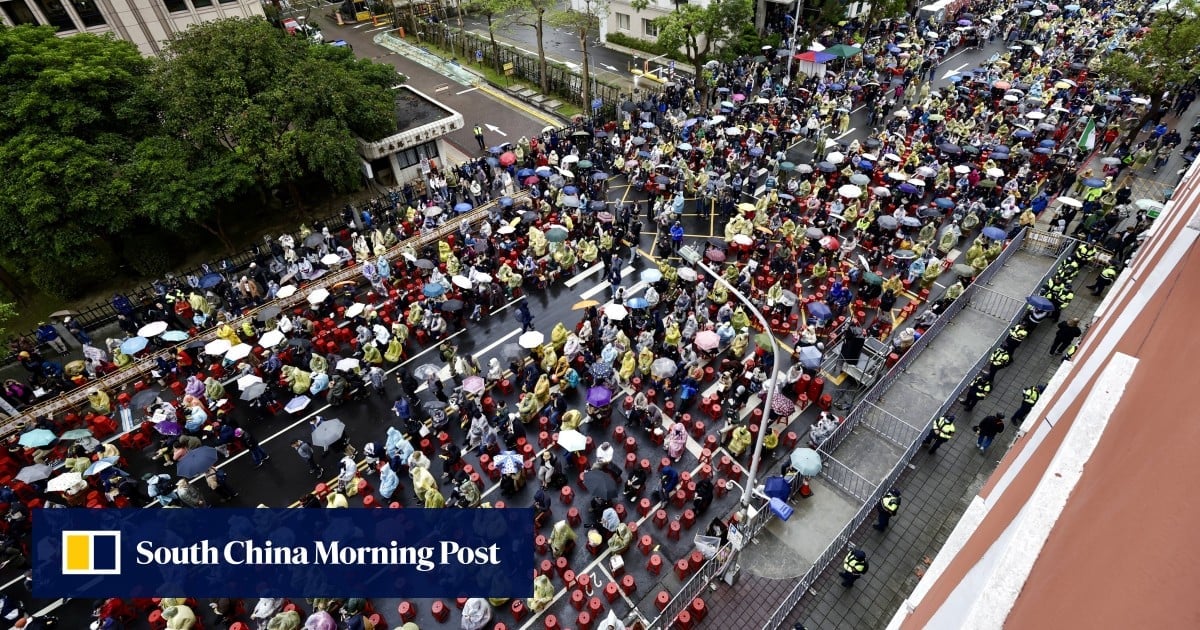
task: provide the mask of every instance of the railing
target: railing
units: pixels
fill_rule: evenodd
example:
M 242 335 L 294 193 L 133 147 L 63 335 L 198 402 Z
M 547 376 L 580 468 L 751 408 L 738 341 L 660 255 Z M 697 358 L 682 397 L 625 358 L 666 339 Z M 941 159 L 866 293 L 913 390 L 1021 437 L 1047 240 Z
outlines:
M 831 454 L 819 450 L 823 466 L 820 476 L 835 486 L 850 495 L 860 500 L 867 500 L 873 488 L 873 482 L 864 478 L 848 466 L 838 460 Z
M 33 418 L 59 413 L 70 407 L 85 404 L 89 393 L 98 389 L 114 391 L 144 378 L 156 365 L 156 359 L 161 356 L 167 358 L 173 352 L 173 348 L 151 354 L 113 373 L 43 403 L 27 408 L 19 415 L 0 424 L 0 438 L 6 437 L 18 431 Z M 423 232 L 393 246 L 383 255 L 389 260 L 394 260 L 409 247 L 419 251 L 425 247 L 459 231 L 461 224 L 465 221 L 473 225 L 487 216 L 489 208 L 498 202 L 494 201 L 461 215 L 430 232 Z M 253 319 L 258 311 L 269 306 L 275 306 L 285 311 L 305 302 L 308 294 L 318 288 L 327 288 L 342 282 L 361 278 L 361 268 L 356 265 L 325 275 L 292 296 L 282 299 L 278 299 L 247 312 L 241 317 L 228 323 L 237 331 L 244 321 Z M 216 328 L 211 328 L 184 343 L 216 339 Z M 512 197 L 515 202 L 529 196 L 526 191 Z
M 1027 230 L 1025 232 L 1025 240 L 1024 249 L 1034 254 L 1045 255 L 1056 257 L 1073 244 L 1076 240 L 1066 235 L 1036 230 Z
M 907 446 L 912 440 L 921 435 L 921 430 L 874 403 L 868 401 L 863 404 L 866 408 L 862 418 L 862 424 L 871 429 L 886 439 L 901 447 Z
M 1024 299 L 1014 297 L 993 290 L 980 285 L 968 301 L 971 309 L 1002 320 L 1008 319 L 1014 311 L 1022 310 L 1025 303 Z

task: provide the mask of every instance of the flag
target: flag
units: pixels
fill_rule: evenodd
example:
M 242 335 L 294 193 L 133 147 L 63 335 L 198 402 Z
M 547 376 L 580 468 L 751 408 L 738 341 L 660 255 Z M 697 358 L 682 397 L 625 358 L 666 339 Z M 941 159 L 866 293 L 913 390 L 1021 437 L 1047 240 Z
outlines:
M 1090 151 L 1094 148 L 1096 141 L 1095 135 L 1096 131 L 1094 118 L 1089 118 L 1089 119 L 1079 139 L 1078 145 L 1081 150 Z

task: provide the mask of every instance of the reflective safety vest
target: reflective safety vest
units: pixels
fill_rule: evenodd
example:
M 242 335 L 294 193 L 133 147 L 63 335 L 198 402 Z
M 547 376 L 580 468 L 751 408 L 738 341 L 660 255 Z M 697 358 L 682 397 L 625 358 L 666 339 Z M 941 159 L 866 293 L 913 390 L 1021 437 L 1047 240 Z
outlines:
M 953 437 L 956 428 L 952 420 L 946 416 L 940 416 L 935 422 L 934 427 L 934 431 L 937 437 L 948 440 Z
M 1079 245 L 1073 254 L 1080 260 L 1086 262 L 1090 261 L 1095 256 L 1096 252 L 1095 248 L 1085 243 Z
M 1112 281 L 1116 278 L 1118 274 L 1116 268 L 1112 266 L 1109 266 L 1101 271 L 1100 277 L 1106 280 Z
M 991 383 L 985 380 L 978 380 L 973 385 L 974 393 L 977 397 L 982 398 L 986 397 L 990 393 L 991 387 Z
M 1032 405 L 1036 403 L 1040 396 L 1040 393 L 1036 387 L 1030 387 L 1023 390 L 1023 401 L 1027 404 Z
M 898 512 L 901 502 L 900 497 L 894 495 L 889 492 L 880 500 L 880 505 L 885 512 L 890 515 L 894 515 Z
M 852 551 L 845 556 L 843 564 L 843 570 L 854 575 L 861 575 L 865 573 L 867 569 L 866 562 L 855 557 Z
M 1022 326 L 1017 325 L 1010 329 L 1009 334 L 1010 339 L 1018 343 L 1023 341 L 1028 336 L 1028 331 Z
M 477 125 L 473 129 L 473 131 L 474 135 L 478 136 L 482 136 L 483 134 L 483 128 Z
M 1058 303 L 1060 308 L 1063 308 L 1071 302 L 1075 296 L 1073 292 L 1069 288 L 1064 288 L 1056 293 L 1053 299 Z
M 997 349 L 992 353 L 990 361 L 992 365 L 1001 366 L 1006 366 L 1011 359 L 1010 354 L 1002 349 Z
M 1078 344 L 1071 344 L 1065 352 L 1065 358 L 1069 360 L 1073 358 L 1073 355 L 1077 352 Z

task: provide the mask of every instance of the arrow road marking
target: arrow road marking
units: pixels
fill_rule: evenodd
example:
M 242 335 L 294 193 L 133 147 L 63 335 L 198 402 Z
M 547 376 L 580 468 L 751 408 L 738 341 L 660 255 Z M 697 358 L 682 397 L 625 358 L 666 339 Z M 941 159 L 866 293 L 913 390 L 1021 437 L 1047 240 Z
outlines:
M 489 124 L 485 124 L 485 127 L 490 131 L 498 134 L 507 138 L 507 134 L 502 131 L 497 127 L 493 125 Z
M 600 64 L 602 67 L 610 71 L 615 73 L 619 71 L 617 68 L 611 65 L 605 64 Z
M 950 77 L 957 74 L 969 64 L 965 63 L 956 68 L 948 71 L 941 76 L 941 79 L 944 80 Z

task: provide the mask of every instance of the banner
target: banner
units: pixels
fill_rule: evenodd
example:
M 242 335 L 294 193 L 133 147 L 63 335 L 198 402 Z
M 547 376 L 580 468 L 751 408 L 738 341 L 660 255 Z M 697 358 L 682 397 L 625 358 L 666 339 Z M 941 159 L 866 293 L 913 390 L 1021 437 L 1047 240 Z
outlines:
M 39 598 L 178 597 L 287 597 L 522 598 L 531 596 L 534 562 L 532 509 L 405 509 L 37 509 L 33 516 L 33 595 Z

